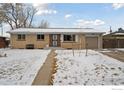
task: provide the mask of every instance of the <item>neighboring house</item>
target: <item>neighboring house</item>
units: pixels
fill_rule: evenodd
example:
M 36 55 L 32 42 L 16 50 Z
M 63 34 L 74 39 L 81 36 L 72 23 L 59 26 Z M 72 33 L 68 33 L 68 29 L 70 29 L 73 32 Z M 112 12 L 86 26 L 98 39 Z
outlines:
M 109 34 L 104 35 L 103 38 L 103 48 L 124 48 L 124 31 L 115 31 L 117 32 L 113 32 Z
M 84 48 L 88 48 L 95 49 L 102 48 L 102 35 L 104 32 L 90 28 L 48 28 L 44 29 L 36 28 L 20 28 L 18 29 L 17 29 L 9 31 L 11 37 L 10 38 L 10 44 L 12 48 L 38 48 L 53 47 L 58 47 L 70 49 L 75 48 L 73 49 Z
M 6 39 L 7 39 L 7 37 L 1 36 L 0 37 L 0 48 L 4 48 L 8 47 L 8 43 Z

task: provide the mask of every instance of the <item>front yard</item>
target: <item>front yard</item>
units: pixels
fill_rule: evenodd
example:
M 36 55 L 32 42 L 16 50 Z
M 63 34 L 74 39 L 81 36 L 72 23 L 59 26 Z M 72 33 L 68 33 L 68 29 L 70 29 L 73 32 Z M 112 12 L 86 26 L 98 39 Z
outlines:
M 73 57 L 73 53 L 72 50 L 58 50 L 56 51 L 57 55 L 56 57 L 57 59 L 57 63 L 58 67 L 57 68 L 57 73 L 54 74 L 53 84 L 56 85 L 124 85 L 124 63 L 117 60 L 104 55 L 98 52 L 92 50 L 88 50 L 88 54 L 86 57 L 85 52 L 85 50 L 75 50 L 74 55 Z
M 5 54 L 6 52 L 7 56 L 5 57 L 0 57 L 0 85 L 31 85 L 34 79 L 38 72 L 38 71 L 41 67 L 45 61 L 46 58 L 50 51 L 51 50 L 33 50 L 17 49 L 1 49 L 0 52 Z
M 57 61 L 56 62 L 58 67 L 57 68 L 54 74 L 52 75 L 53 79 L 53 85 L 124 85 L 124 62 L 122 62 L 102 54 L 100 52 L 91 50 L 88 50 L 88 53 L 86 57 L 86 50 L 74 50 L 74 55 L 72 51 L 73 50 L 57 50 L 55 51 L 57 55 L 56 57 Z M 0 57 L 0 85 L 32 85 L 33 82 L 40 69 L 43 65 L 47 57 L 48 57 L 49 60 L 48 54 L 49 54 L 51 50 L 44 50 L 36 49 L 32 50 L 20 49 L 2 49 L 1 48 L 0 53 L 5 54 L 6 54 L 6 56 Z M 48 61 L 51 62 L 52 62 L 52 60 Z M 48 67 L 44 69 L 47 69 L 49 67 L 45 66 Z M 45 70 L 46 71 L 45 73 L 47 74 L 47 71 Z M 48 63 L 45 64 L 48 65 Z M 108 52 L 110 51 L 105 51 Z

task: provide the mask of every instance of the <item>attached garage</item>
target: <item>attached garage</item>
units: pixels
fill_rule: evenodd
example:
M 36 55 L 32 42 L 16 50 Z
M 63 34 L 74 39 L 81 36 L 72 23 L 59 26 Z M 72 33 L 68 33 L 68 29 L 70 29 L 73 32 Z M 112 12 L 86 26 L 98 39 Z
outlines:
M 89 49 L 98 49 L 98 37 L 86 37 L 86 47 Z

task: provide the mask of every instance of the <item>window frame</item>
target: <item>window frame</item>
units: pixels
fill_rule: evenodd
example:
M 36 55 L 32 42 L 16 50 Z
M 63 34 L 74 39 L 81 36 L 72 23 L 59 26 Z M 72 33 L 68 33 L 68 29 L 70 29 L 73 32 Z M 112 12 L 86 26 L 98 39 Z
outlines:
M 75 42 L 76 40 L 76 35 L 72 34 L 64 34 L 63 37 L 63 41 L 66 42 Z M 68 37 L 69 35 L 70 37 Z M 70 40 L 68 39 L 70 38 Z
M 26 35 L 24 34 L 17 34 L 17 40 L 20 41 L 25 41 L 26 37 Z
M 43 34 L 37 34 L 37 41 L 43 41 L 45 39 L 45 35 Z

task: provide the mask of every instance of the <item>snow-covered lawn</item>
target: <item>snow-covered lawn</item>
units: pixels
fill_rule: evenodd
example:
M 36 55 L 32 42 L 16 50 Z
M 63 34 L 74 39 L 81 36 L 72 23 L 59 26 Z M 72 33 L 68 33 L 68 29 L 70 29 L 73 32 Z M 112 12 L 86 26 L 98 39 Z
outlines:
M 73 56 L 72 50 L 57 50 L 56 53 L 57 53 L 57 57 L 55 58 L 59 59 L 57 61 L 58 68 L 57 69 L 57 73 L 54 74 L 55 79 L 53 81 L 55 82 L 52 84 L 57 85 L 124 85 L 124 62 L 121 62 L 117 60 L 104 55 L 98 52 L 92 50 L 88 50 L 88 56 L 85 56 L 85 50 L 75 50 L 75 55 Z
M 0 49 L 1 53 L 6 53 L 7 55 L 7 57 L 0 57 L 0 85 L 31 85 L 38 71 L 45 61 L 46 58 L 50 51 L 51 50 L 37 50 L 39 49 L 35 50 L 34 48 L 34 50 L 18 49 Z

